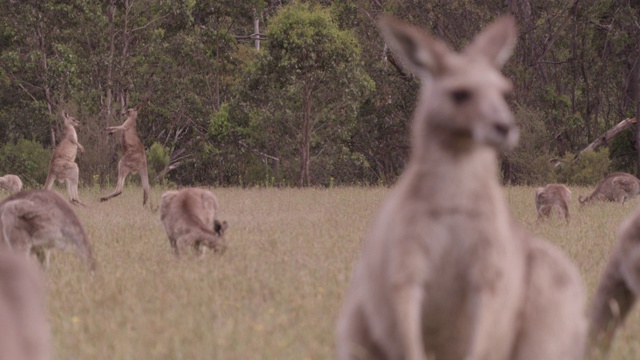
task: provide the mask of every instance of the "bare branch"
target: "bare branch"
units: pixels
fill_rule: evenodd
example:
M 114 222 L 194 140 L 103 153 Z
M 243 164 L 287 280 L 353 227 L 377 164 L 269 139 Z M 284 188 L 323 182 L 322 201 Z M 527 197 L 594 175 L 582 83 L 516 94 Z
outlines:
M 247 35 L 230 35 L 233 36 L 235 39 L 240 40 L 256 40 L 254 39 L 263 40 L 267 40 L 268 38 L 268 36 L 263 34 L 257 33 L 253 33 L 255 34 Z
M 131 32 L 132 33 L 136 32 L 137 31 L 142 30 L 157 22 L 166 18 L 171 14 L 169 13 L 159 17 L 152 20 L 146 24 L 132 29 Z
M 18 85 L 28 96 L 32 98 L 33 101 L 37 101 L 37 100 L 34 95 L 33 95 L 18 81 L 17 80 Z
M 273 160 L 279 162 L 280 160 L 279 158 L 272 156 L 255 149 L 250 148 L 247 144 L 240 140 L 238 143 L 239 144 L 244 147 L 257 154 L 265 158 Z

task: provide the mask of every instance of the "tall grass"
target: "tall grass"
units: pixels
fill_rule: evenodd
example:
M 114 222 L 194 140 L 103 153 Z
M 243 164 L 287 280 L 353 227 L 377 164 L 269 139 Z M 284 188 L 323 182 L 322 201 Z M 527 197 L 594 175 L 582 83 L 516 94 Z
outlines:
M 219 199 L 221 219 L 229 221 L 229 250 L 221 256 L 210 253 L 200 259 L 188 256 L 177 259 L 173 255 L 157 213 L 142 207 L 142 190 L 133 186 L 105 204 L 96 200 L 111 189 L 81 189 L 80 198 L 89 205 L 75 209 L 89 235 L 99 269 L 91 276 L 74 254 L 55 252 L 46 275 L 49 293 L 48 299 L 56 359 L 334 359 L 333 337 L 335 320 L 368 223 L 388 188 L 281 189 L 212 189 Z M 572 221 L 568 226 L 557 219 L 537 226 L 532 187 L 515 187 L 505 189 L 515 217 L 535 234 L 547 238 L 562 248 L 580 269 L 591 295 L 614 244 L 616 227 L 638 203 L 634 200 L 624 205 L 605 203 L 581 208 L 575 198 L 589 189 L 573 188 Z M 640 319 L 635 312 L 614 344 L 613 359 L 635 359 L 640 347 Z M 151 194 L 152 207 L 157 207 L 162 190 L 154 187 Z

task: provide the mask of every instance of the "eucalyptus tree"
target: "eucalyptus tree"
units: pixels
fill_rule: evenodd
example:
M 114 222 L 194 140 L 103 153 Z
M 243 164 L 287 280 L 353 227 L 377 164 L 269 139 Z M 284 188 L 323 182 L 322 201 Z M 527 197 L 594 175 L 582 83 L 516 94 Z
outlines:
M 320 157 L 325 152 L 335 154 L 341 149 L 336 144 L 352 132 L 360 101 L 374 85 L 365 71 L 360 57 L 361 51 L 355 36 L 349 31 L 340 29 L 328 8 L 304 3 L 294 3 L 282 7 L 269 21 L 267 45 L 256 61 L 251 72 L 243 84 L 243 99 L 250 126 L 257 126 L 262 129 L 253 140 L 256 147 L 265 153 L 279 153 L 282 161 L 287 161 L 293 156 L 298 157 L 298 169 L 296 177 L 298 186 L 312 185 L 312 159 Z M 326 179 L 331 174 L 322 174 Z
M 57 126 L 55 114 L 63 104 L 70 99 L 82 77 L 82 61 L 80 47 L 77 40 L 86 23 L 86 16 L 92 7 L 87 2 L 81 1 L 71 3 L 47 0 L 41 1 L 18 1 L 0 0 L 0 6 L 3 10 L 3 15 L 0 19 L 0 84 L 0 97 L 5 105 L 0 110 L 0 116 L 4 125 L 5 141 L 23 137 L 36 140 L 44 143 L 50 141 L 51 146 L 55 145 L 55 130 L 61 130 L 61 126 Z

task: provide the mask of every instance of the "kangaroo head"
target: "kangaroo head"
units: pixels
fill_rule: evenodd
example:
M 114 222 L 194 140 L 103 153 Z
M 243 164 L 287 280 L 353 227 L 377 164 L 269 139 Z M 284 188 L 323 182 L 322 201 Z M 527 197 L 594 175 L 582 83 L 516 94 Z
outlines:
M 122 116 L 128 118 L 126 119 L 132 118 L 135 120 L 137 117 L 138 113 L 142 108 L 143 107 L 142 103 L 140 103 L 133 108 L 125 109 L 123 109 L 121 113 Z
M 217 235 L 221 237 L 225 235 L 224 234 L 228 227 L 228 225 L 227 221 L 219 222 L 221 221 L 215 220 L 214 221 L 214 231 Z
M 216 236 L 214 240 L 208 241 L 205 245 L 210 248 L 217 252 L 224 253 L 227 247 L 227 242 L 224 234 L 228 227 L 228 223 L 225 221 L 221 222 L 217 220 L 214 220 L 214 224 L 213 229 Z
M 73 117 L 69 116 L 67 112 L 65 112 L 67 111 L 63 112 L 64 122 L 65 127 L 77 127 L 81 124 Z
M 445 147 L 469 148 L 473 144 L 487 145 L 501 150 L 514 148 L 518 139 L 518 131 L 512 114 L 505 98 L 512 90 L 512 83 L 500 73 L 500 69 L 511 55 L 517 36 L 515 22 L 512 16 L 503 16 L 486 28 L 462 52 L 455 52 L 446 45 L 416 27 L 390 17 L 383 17 L 379 22 L 381 32 L 388 45 L 401 57 L 405 66 L 421 80 L 422 85 L 414 116 L 413 142 L 416 147 L 423 143 L 428 133 L 429 141 L 437 140 Z
M 132 108 L 124 110 L 121 113 L 122 116 L 128 119 L 131 118 L 136 119 L 138 114 L 138 112 L 137 108 Z

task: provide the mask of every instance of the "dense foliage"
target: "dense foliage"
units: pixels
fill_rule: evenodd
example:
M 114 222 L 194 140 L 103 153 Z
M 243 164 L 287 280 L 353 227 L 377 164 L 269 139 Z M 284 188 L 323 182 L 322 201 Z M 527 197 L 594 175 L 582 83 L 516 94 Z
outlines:
M 509 12 L 517 17 L 520 34 L 517 49 L 504 71 L 517 85 L 511 102 L 523 132 L 519 149 L 503 157 L 502 176 L 506 182 L 536 184 L 556 179 L 583 182 L 589 177 L 580 166 L 553 167 L 548 160 L 571 158 L 596 137 L 624 118 L 635 116 L 638 102 L 640 39 L 637 22 L 640 6 L 629 0 L 539 1 L 491 0 L 480 2 L 460 0 L 407 1 L 255 0 L 240 1 L 222 0 L 80 0 L 72 2 L 58 0 L 26 1 L 0 0 L 0 140 L 5 158 L 19 159 L 20 141 L 29 141 L 50 149 L 61 136 L 63 108 L 83 122 L 78 134 L 87 151 L 79 156 L 82 183 L 114 181 L 119 148 L 117 137 L 108 137 L 103 128 L 123 121 L 118 115 L 123 108 L 145 103 L 138 120 L 139 136 L 153 155 L 154 172 L 179 184 L 254 185 L 311 185 L 392 183 L 403 168 L 408 152 L 408 126 L 418 85 L 417 80 L 405 72 L 378 35 L 374 20 L 380 13 L 392 13 L 434 33 L 458 49 L 498 14 Z M 609 161 L 590 159 L 610 170 L 636 171 L 636 142 L 633 130 L 620 134 L 608 148 Z M 37 167 L 1 162 L 0 173 L 16 172 L 35 184 L 47 174 L 32 174 Z M 264 36 L 257 51 L 253 35 L 256 25 Z M 584 175 L 568 173 L 577 168 Z

